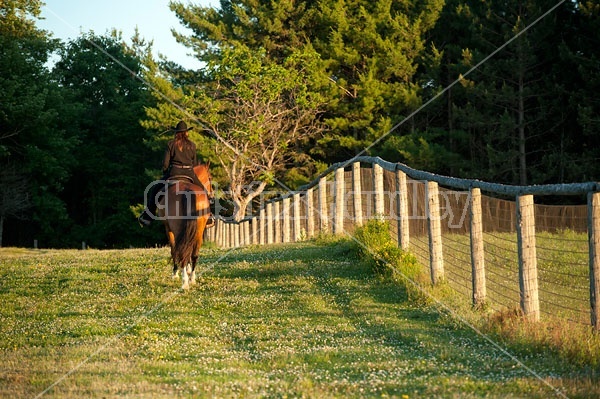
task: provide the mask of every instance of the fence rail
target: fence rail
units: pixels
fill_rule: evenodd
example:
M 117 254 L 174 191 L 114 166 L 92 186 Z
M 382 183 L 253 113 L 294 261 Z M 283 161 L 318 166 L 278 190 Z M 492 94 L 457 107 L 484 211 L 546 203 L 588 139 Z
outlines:
M 383 218 L 390 221 L 391 231 L 401 248 L 412 251 L 422 264 L 429 266 L 432 285 L 445 280 L 456 290 L 470 296 L 474 305 L 487 303 L 496 308 L 518 305 L 529 320 L 538 321 L 542 314 L 563 315 L 571 320 L 592 325 L 596 331 L 600 330 L 600 192 L 600 186 L 597 182 L 524 186 L 514 186 L 443 176 L 413 169 L 399 163 L 391 163 L 377 157 L 356 157 L 350 160 L 333 165 L 310 183 L 293 192 L 262 203 L 257 215 L 249 215 L 238 224 L 219 219 L 215 228 L 208 230 L 206 239 L 226 248 L 294 242 L 313 237 L 321 232 L 339 234 L 351 233 L 354 228 L 373 218 Z M 587 195 L 587 203 L 579 205 L 553 206 L 535 204 L 535 196 Z

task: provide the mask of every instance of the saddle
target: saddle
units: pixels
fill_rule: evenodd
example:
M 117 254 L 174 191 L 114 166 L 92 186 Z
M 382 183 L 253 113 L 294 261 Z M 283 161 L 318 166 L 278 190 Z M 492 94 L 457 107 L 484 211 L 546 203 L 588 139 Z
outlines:
M 176 184 L 179 182 L 184 182 L 195 183 L 193 179 L 189 176 L 185 175 L 172 175 L 166 180 L 169 187 Z M 210 213 L 208 221 L 206 225 L 206 229 L 212 227 L 215 225 L 214 212 L 213 208 L 214 206 L 214 197 L 209 194 L 210 209 Z M 201 184 L 201 188 L 208 194 L 209 192 L 203 184 Z M 164 190 L 165 189 L 161 189 L 162 195 L 166 194 Z

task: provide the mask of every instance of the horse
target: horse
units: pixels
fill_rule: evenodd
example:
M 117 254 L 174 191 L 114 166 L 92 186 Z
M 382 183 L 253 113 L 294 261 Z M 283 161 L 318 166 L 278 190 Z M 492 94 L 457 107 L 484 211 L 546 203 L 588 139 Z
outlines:
M 203 242 L 203 234 L 210 216 L 210 200 L 213 196 L 213 191 L 209 169 L 209 165 L 199 164 L 192 169 L 204 187 L 193 184 L 189 176 L 172 176 L 167 180 L 165 194 L 160 200 L 157 214 L 163 221 L 171 251 L 171 256 L 173 263 L 173 279 L 177 278 L 178 271 L 181 271 L 182 289 L 187 290 L 191 284 L 195 284 L 196 280 L 195 269 L 199 251 Z

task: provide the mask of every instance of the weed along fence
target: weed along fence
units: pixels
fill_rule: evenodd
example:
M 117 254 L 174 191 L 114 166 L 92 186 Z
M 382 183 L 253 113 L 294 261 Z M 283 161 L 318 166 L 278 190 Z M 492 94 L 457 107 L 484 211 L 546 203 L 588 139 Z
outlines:
M 494 309 L 519 308 L 528 319 L 536 321 L 543 317 L 562 317 L 600 329 L 600 191 L 600 184 L 594 183 L 528 186 L 512 186 L 441 176 L 371 157 L 357 157 L 349 161 L 333 165 L 317 179 L 293 193 L 262 203 L 258 215 L 248 215 L 242 222 L 236 223 L 219 220 L 215 228 L 209 230 L 206 239 L 226 249 L 247 245 L 261 245 L 302 241 L 320 233 L 351 234 L 355 227 L 376 218 L 389 221 L 391 232 L 400 247 L 413 253 L 423 265 L 428 265 L 432 284 L 447 282 L 453 289 L 470 297 L 475 306 L 486 304 Z M 535 203 L 535 199 L 544 196 L 573 196 L 581 199 L 579 205 L 544 205 Z

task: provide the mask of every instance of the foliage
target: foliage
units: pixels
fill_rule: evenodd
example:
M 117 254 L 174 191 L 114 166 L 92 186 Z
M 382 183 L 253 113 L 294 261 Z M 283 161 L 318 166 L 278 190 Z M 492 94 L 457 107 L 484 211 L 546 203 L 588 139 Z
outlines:
M 74 133 L 81 144 L 72 152 L 76 165 L 65 190 L 65 195 L 71 198 L 69 212 L 74 223 L 72 240 L 85 241 L 94 247 L 139 245 L 149 238 L 141 235 L 134 216 L 129 209 L 131 204 L 142 202 L 144 190 L 150 181 L 143 178 L 145 169 L 160 164 L 160 155 L 149 152 L 144 142 L 149 139 L 148 132 L 138 124 L 144 113 L 144 107 L 151 105 L 153 101 L 144 84 L 136 75 L 140 73 L 142 67 L 140 57 L 123 43 L 119 35 L 114 32 L 106 36 L 97 36 L 91 33 L 69 43 L 61 52 L 61 60 L 57 62 L 53 71 L 58 81 L 69 95 L 71 101 L 80 105 L 71 117 Z
M 593 62 L 595 52 L 589 40 L 598 40 L 598 30 L 590 31 L 593 23 L 585 18 L 585 5 L 580 8 L 576 2 L 565 2 L 551 13 L 544 14 L 557 4 L 551 0 L 521 1 L 485 1 L 476 3 L 454 0 L 447 2 L 432 36 L 432 45 L 442 54 L 438 61 L 427 66 L 426 76 L 431 77 L 429 98 L 462 78 L 459 84 L 455 85 L 419 117 L 422 126 L 441 128 L 447 131 L 447 138 L 438 142 L 466 161 L 457 164 L 454 159 L 444 168 L 459 176 L 513 184 L 552 183 L 581 181 L 592 178 L 591 174 L 581 173 L 580 163 L 589 163 L 587 148 L 594 146 L 595 138 L 580 133 L 584 125 L 576 121 L 582 101 L 571 102 L 578 87 L 584 87 L 583 92 L 593 92 L 594 74 L 587 69 L 588 62 Z M 520 36 L 498 52 L 494 52 L 518 35 Z M 462 75 L 479 65 L 468 77 Z M 467 133 L 459 136 L 454 135 L 455 130 Z M 533 24 L 542 15 L 546 16 Z
M 146 183 L 160 176 L 160 157 L 167 136 L 156 137 L 182 118 L 195 126 L 191 137 L 198 143 L 199 158 L 212 163 L 214 180 L 227 191 L 230 184 L 251 192 L 262 185 L 279 192 L 309 182 L 323 167 L 368 149 L 368 153 L 445 175 L 514 184 L 560 183 L 599 180 L 598 102 L 599 78 L 598 66 L 599 8 L 595 1 L 564 2 L 546 14 L 556 3 L 550 0 L 468 2 L 463 0 L 391 1 L 338 0 L 257 2 L 252 0 L 223 0 L 214 8 L 173 1 L 169 5 L 188 32 L 175 34 L 204 64 L 199 70 L 185 70 L 173 60 L 154 60 L 145 39 L 135 35 L 129 48 L 116 33 L 102 37 L 87 33 L 71 43 L 61 43 L 35 26 L 43 2 L 36 0 L 15 0 L 0 2 L 0 167 L 16 169 L 29 182 L 25 195 L 32 201 L 24 222 L 8 215 L 3 229 L 8 244 L 29 245 L 36 238 L 45 246 L 78 246 L 81 240 L 91 240 L 97 246 L 151 245 L 162 240 L 158 232 L 138 231 L 130 207 L 140 203 Z M 244 177 L 257 183 L 240 183 L 241 177 L 220 166 L 219 157 L 228 159 L 230 171 L 236 161 L 257 167 L 255 157 L 236 157 L 202 129 L 209 126 L 223 138 L 263 143 L 273 130 L 265 127 L 266 120 L 235 108 L 250 99 L 244 95 L 254 91 L 266 99 L 278 90 L 287 108 L 315 112 L 293 115 L 306 126 L 320 128 L 298 140 L 281 141 L 279 167 Z M 278 137 L 287 139 L 289 124 L 280 128 Z M 299 90 L 290 92 L 288 82 L 293 82 Z M 238 201 L 238 214 L 248 205 Z M 495 52 L 519 33 L 519 38 Z M 48 62 L 52 53 L 58 62 Z M 244 148 L 232 146 L 238 154 Z
M 345 160 L 369 148 L 388 133 L 392 127 L 421 105 L 421 86 L 418 80 L 418 71 L 420 60 L 428 55 L 426 40 L 429 31 L 434 27 L 444 2 L 437 0 L 407 2 L 350 0 L 352 1 L 326 1 L 319 4 L 319 16 L 315 23 L 321 26 L 316 35 L 307 33 L 324 60 L 328 62 L 328 77 L 335 82 L 337 88 L 329 104 L 330 108 L 326 120 L 332 131 L 321 139 L 312 151 L 315 156 L 330 158 L 329 154 L 335 154 L 334 161 Z
M 2 189 L 0 192 L 0 246 L 2 248 L 4 223 L 7 217 L 11 217 L 22 220 L 27 219 L 27 212 L 32 205 L 28 188 L 28 184 L 23 173 L 18 172 L 12 168 L 7 168 L 0 171 L 0 185 Z
M 600 335 L 593 333 L 591 327 L 572 323 L 565 323 L 564 319 L 552 318 L 533 323 L 526 322 L 520 309 L 504 309 L 503 311 L 495 312 L 483 320 L 482 326 L 485 331 L 513 344 L 522 346 L 528 350 L 550 350 L 555 351 L 562 357 L 576 364 L 588 366 L 596 370 L 600 370 Z
M 399 248 L 396 242 L 393 241 L 390 234 L 390 227 L 389 222 L 377 219 L 371 219 L 363 226 L 358 227 L 354 233 L 355 246 L 358 253 L 370 266 L 375 273 L 384 276 L 389 276 L 398 275 L 405 279 L 407 287 L 412 286 L 411 282 L 418 280 L 422 270 L 415 257 L 411 254 Z
M 38 238 L 49 238 L 57 236 L 55 229 L 68 226 L 65 202 L 60 196 L 73 164 L 71 152 L 78 142 L 64 127 L 60 117 L 70 109 L 60 88 L 53 80 L 46 66 L 50 54 L 59 44 L 48 37 L 47 33 L 35 28 L 35 19 L 40 13 L 41 2 L 21 0 L 0 3 L 0 122 L 0 167 L 4 170 L 11 170 L 22 177 L 14 184 L 2 185 L 2 195 L 14 195 L 17 191 L 24 205 L 28 201 L 32 205 L 26 214 L 20 212 L 19 217 L 27 222 L 8 223 L 6 238 L 15 235 L 34 235 Z M 4 208 L 0 213 L 5 216 L 8 210 Z M 22 191 L 24 181 L 29 183 Z
M 241 220 L 252 201 L 284 174 L 289 165 L 306 163 L 307 157 L 297 151 L 298 146 L 308 141 L 324 129 L 318 118 L 325 100 L 320 93 L 322 81 L 314 72 L 320 70 L 318 55 L 309 47 L 296 51 L 284 59 L 281 64 L 274 62 L 268 58 L 264 51 L 254 51 L 242 45 L 222 48 L 221 58 L 207 65 L 207 81 L 200 90 L 186 86 L 185 104 L 187 112 L 193 114 L 202 127 L 215 137 L 214 148 L 215 156 L 226 173 L 230 196 L 235 206 L 234 215 L 235 220 Z M 156 109 L 148 109 L 149 117 L 160 117 Z

